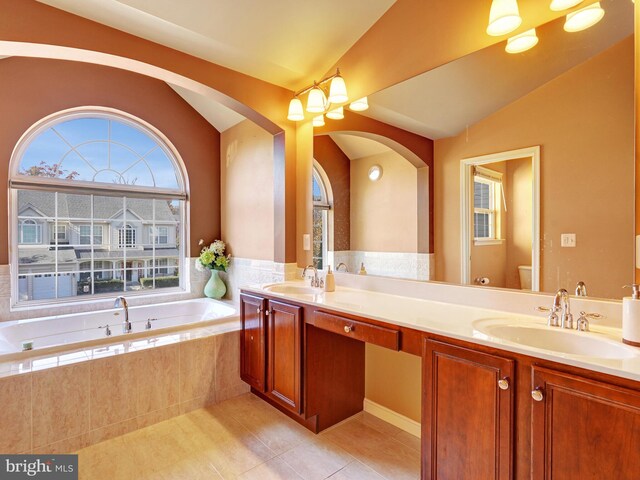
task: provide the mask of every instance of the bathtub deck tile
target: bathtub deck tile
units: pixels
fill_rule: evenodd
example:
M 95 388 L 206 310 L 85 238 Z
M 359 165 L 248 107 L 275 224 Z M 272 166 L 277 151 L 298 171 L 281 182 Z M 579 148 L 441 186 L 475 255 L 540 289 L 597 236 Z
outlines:
M 1 427 L 0 442 L 0 453 L 16 453 L 27 452 L 31 450 L 31 432 L 32 426 L 31 411 L 32 379 L 31 375 L 19 375 L 0 379 L 0 423 Z
M 78 436 L 89 431 L 89 363 L 81 363 L 73 365 L 44 370 L 32 374 L 33 383 L 32 406 L 33 436 L 32 434 L 33 449 L 55 443 L 59 441 Z

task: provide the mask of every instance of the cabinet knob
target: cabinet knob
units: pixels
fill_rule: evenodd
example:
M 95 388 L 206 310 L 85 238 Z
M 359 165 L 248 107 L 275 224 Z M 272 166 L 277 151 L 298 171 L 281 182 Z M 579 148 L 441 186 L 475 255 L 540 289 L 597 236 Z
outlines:
M 253 341 L 254 339 L 254 337 L 252 336 L 250 336 L 250 340 Z
M 258 315 L 261 314 L 262 310 L 262 307 L 258 307 L 260 308 L 257 308 L 256 312 Z
M 543 401 L 544 397 L 543 391 L 540 387 L 536 387 L 533 391 L 532 389 L 531 395 L 533 399 L 534 400 L 538 402 Z
M 350 333 L 353 329 L 353 327 L 348 325 L 345 325 L 344 328 L 345 333 Z
M 503 379 L 498 380 L 498 387 L 502 390 L 507 390 L 510 388 L 510 384 L 509 379 L 508 377 L 501 378 Z

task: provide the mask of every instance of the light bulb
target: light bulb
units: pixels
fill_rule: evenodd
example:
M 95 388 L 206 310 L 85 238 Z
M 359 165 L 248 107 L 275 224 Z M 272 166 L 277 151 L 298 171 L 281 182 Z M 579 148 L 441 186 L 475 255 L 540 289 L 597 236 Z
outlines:
M 508 39 L 506 48 L 505 50 L 509 53 L 514 54 L 523 52 L 528 50 L 532 48 L 538 44 L 539 40 L 536 34 L 535 28 L 515 36 Z
M 325 125 L 324 116 L 325 115 L 320 115 L 313 118 L 312 123 L 313 127 L 321 127 Z
M 379 165 L 375 165 L 371 167 L 370 168 L 368 172 L 368 178 L 372 181 L 374 182 L 380 179 L 382 175 L 382 167 Z
M 576 32 L 584 30 L 596 24 L 604 17 L 605 13 L 600 4 L 600 2 L 595 3 L 574 12 L 569 13 L 566 18 L 566 21 L 563 29 L 568 32 Z
M 327 100 L 325 95 L 323 91 L 316 85 L 309 91 L 306 110 L 311 113 L 322 113 L 325 111 Z
M 367 97 L 365 96 L 351 103 L 349 107 L 351 111 L 364 111 L 368 109 L 369 108 L 368 101 Z
M 573 7 L 581 3 L 584 0 L 552 0 L 549 8 L 553 11 L 562 11 Z
M 299 98 L 295 97 L 291 99 L 289 106 L 288 114 L 287 118 L 291 121 L 299 121 L 304 120 L 304 115 L 302 103 Z
M 493 0 L 491 7 L 489 22 L 486 32 L 492 36 L 501 36 L 509 33 L 517 29 L 522 24 L 522 19 L 519 14 L 517 0 Z
M 343 106 L 340 107 L 332 110 L 326 113 L 326 117 L 335 120 L 340 120 L 344 118 Z
M 348 101 L 347 91 L 345 81 L 339 73 L 331 81 L 329 95 L 328 99 L 330 103 L 340 104 Z

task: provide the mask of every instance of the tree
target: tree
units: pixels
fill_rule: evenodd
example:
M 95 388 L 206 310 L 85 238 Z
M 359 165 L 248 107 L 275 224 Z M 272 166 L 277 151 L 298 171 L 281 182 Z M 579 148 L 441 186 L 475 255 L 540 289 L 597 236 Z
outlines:
M 41 161 L 39 165 L 30 167 L 21 171 L 20 174 L 24 175 L 41 177 L 56 178 L 62 178 L 68 180 L 73 180 L 80 174 L 76 171 L 69 171 L 61 168 L 61 163 L 55 163 L 51 165 L 47 164 L 45 161 Z

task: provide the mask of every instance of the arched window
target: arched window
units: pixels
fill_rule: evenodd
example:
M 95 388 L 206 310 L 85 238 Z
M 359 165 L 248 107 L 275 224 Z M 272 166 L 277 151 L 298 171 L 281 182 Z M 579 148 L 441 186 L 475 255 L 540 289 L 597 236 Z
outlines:
M 187 196 L 187 183 L 178 154 L 163 135 L 141 120 L 115 110 L 78 109 L 55 114 L 40 121 L 24 134 L 14 151 L 11 162 L 11 193 L 13 253 L 15 303 L 37 302 L 42 303 L 91 295 L 112 295 L 117 292 L 140 294 L 158 288 L 183 288 L 184 284 L 181 274 L 184 256 L 184 215 Z M 171 271 L 173 277 L 156 285 L 152 267 L 160 257 L 178 267 Z M 115 270 L 114 265 L 123 265 L 119 275 Z
M 314 166 L 313 170 L 312 181 L 313 213 L 313 248 L 312 252 L 313 258 L 313 263 L 317 269 L 324 269 L 328 264 L 328 211 L 331 209 L 326 186 L 318 166 Z

